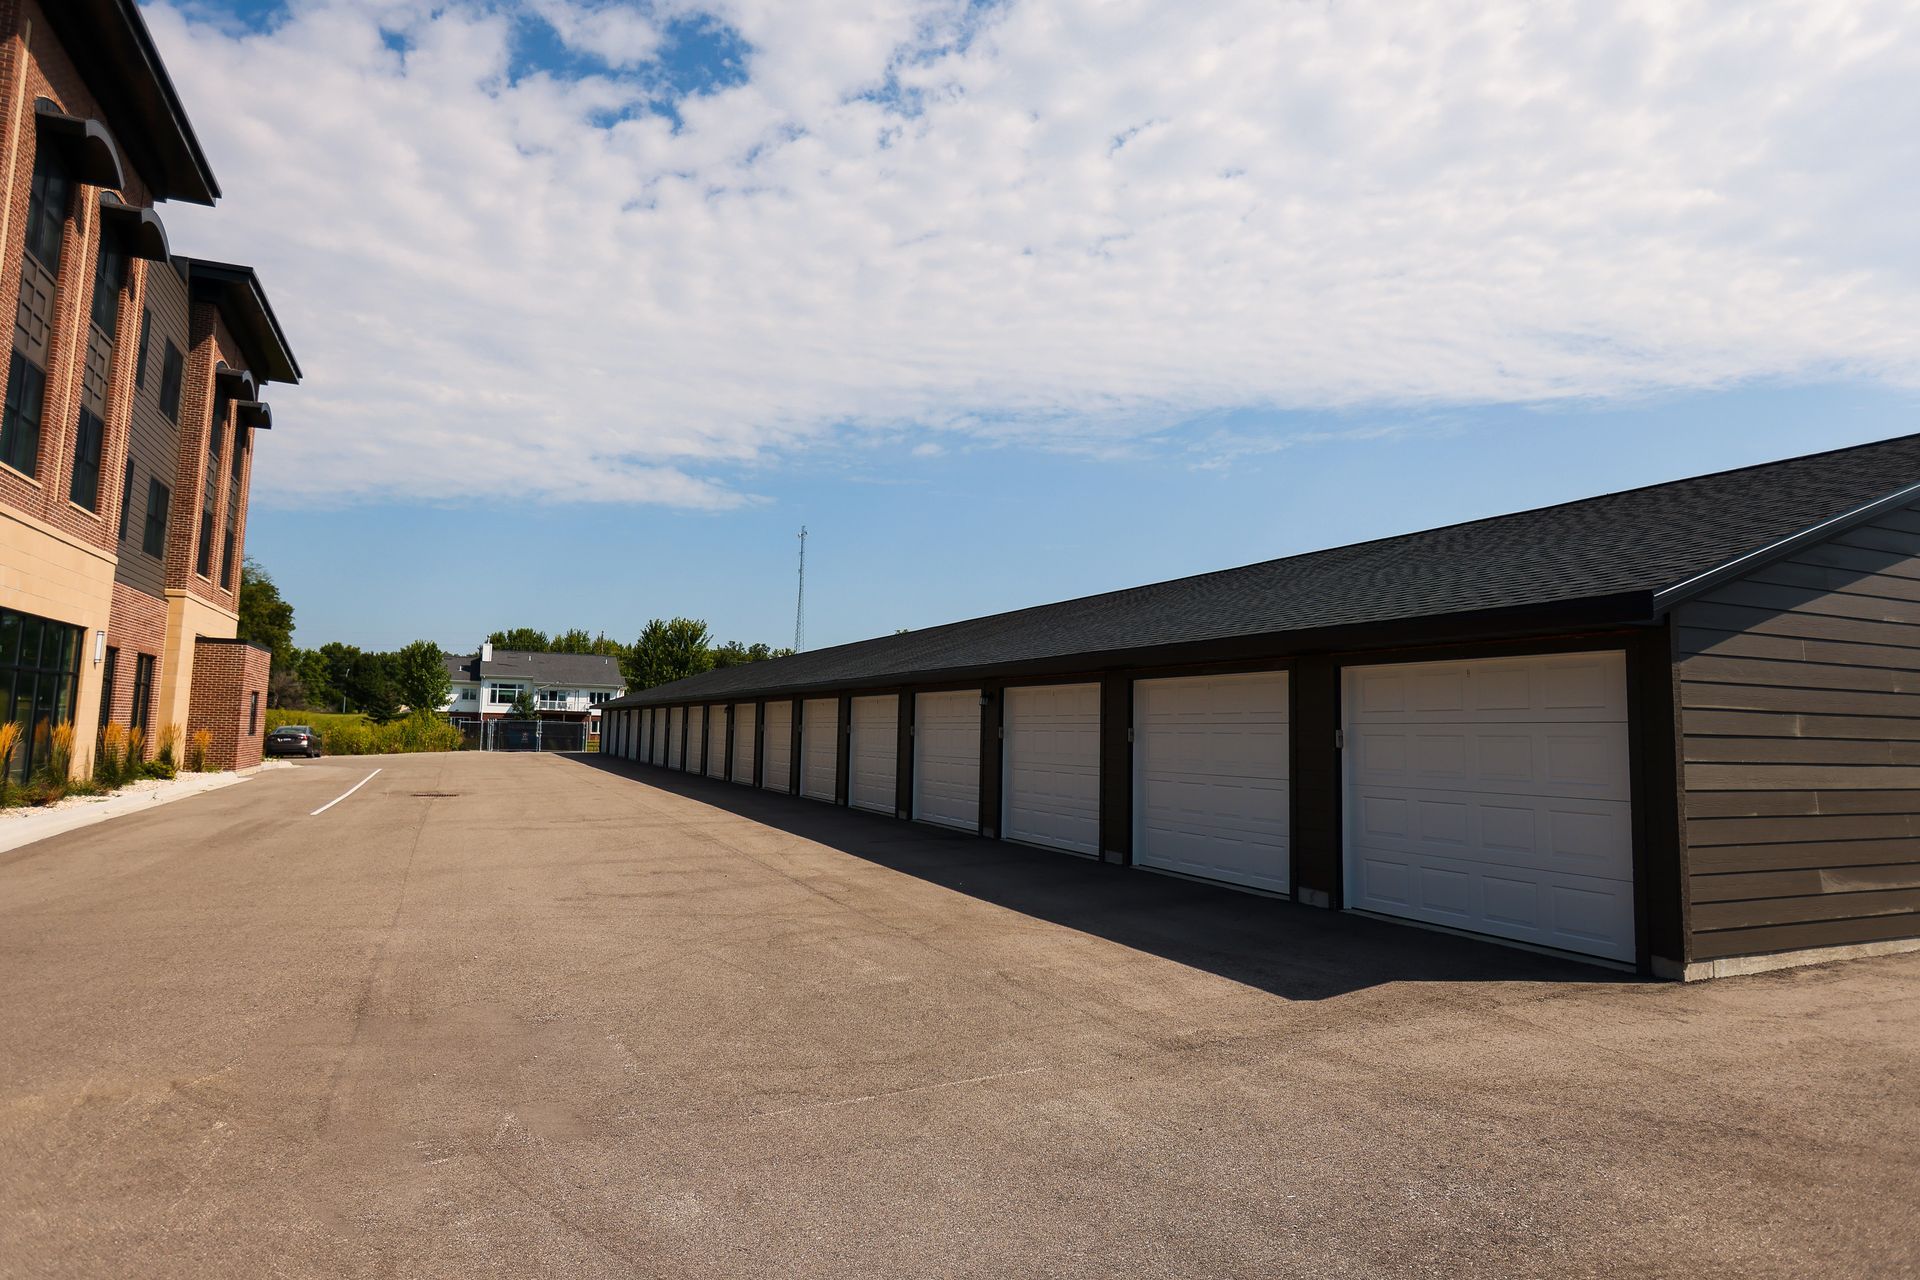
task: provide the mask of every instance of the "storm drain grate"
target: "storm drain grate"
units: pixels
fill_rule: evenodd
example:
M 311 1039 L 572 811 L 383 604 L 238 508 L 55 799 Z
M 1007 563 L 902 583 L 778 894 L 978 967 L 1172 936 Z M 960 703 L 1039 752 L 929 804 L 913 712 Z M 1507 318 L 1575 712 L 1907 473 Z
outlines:
M 441 791 L 424 791 L 412 793 L 415 798 L 453 798 L 458 796 L 462 793 L 457 793 Z

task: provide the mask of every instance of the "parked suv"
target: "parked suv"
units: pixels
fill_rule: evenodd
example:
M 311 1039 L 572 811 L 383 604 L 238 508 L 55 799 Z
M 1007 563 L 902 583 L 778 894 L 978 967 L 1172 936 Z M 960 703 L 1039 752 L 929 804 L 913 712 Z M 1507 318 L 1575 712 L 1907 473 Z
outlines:
M 302 755 L 308 758 L 319 757 L 322 753 L 320 736 L 309 727 L 302 725 L 286 725 L 271 731 L 265 739 L 264 751 L 267 756 L 286 755 Z

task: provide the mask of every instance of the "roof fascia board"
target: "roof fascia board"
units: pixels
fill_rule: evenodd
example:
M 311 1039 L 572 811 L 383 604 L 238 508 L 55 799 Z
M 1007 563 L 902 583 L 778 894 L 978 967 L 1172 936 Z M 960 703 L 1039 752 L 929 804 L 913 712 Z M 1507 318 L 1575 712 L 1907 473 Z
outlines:
M 135 0 L 57 0 L 42 7 L 59 40 L 77 66 L 156 200 L 175 199 L 211 206 L 222 193 Z
M 804 696 L 834 692 L 895 689 L 1002 677 L 1082 673 L 1100 670 L 1167 667 L 1218 662 L 1253 662 L 1467 641 L 1542 638 L 1590 628 L 1643 626 L 1654 620 L 1650 592 L 1638 591 L 1566 601 L 1288 632 L 1264 633 L 1147 647 L 1075 653 L 1039 658 L 892 673 L 857 679 L 757 686 L 731 690 L 709 690 L 691 686 L 699 677 L 626 695 L 609 705 L 613 709 Z
M 214 302 L 243 347 L 252 372 L 260 382 L 299 383 L 302 373 L 256 273 L 252 267 L 196 258 L 185 258 L 189 283 L 198 299 Z
M 1815 524 L 1787 537 L 1737 557 L 1692 578 L 1653 593 L 1654 612 L 1662 614 L 1727 582 L 1786 557 L 1796 551 L 1858 526 L 1887 511 L 1920 502 L 1920 483 L 1916 483 Z

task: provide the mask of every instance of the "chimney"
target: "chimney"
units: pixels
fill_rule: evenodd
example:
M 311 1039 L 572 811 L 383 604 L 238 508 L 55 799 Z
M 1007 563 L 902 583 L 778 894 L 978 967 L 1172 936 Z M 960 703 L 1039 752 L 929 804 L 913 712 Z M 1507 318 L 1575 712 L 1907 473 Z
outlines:
M 493 660 L 493 647 L 491 641 L 483 641 L 480 653 L 480 659 L 483 664 L 490 664 Z

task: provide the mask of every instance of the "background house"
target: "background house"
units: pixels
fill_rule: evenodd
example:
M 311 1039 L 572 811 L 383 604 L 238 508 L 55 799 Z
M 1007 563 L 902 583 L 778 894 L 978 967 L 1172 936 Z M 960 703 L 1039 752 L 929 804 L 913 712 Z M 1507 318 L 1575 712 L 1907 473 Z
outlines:
M 586 723 L 589 736 L 598 736 L 601 717 L 600 706 L 625 692 L 625 681 L 617 656 L 551 653 L 497 649 L 485 642 L 476 654 L 445 656 L 453 694 L 444 709 L 455 722 L 476 722 L 507 717 L 516 699 L 524 692 L 533 696 L 541 720 Z

